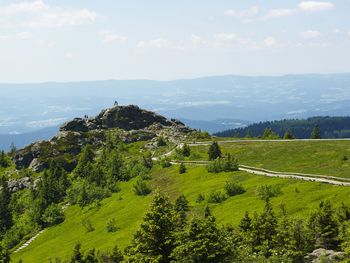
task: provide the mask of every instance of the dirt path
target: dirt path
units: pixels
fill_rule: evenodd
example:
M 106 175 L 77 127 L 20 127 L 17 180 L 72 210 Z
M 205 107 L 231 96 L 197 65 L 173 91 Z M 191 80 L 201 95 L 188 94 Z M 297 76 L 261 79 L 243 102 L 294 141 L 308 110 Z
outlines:
M 345 178 L 325 175 L 284 172 L 273 171 L 261 168 L 244 165 L 239 165 L 239 170 L 247 172 L 253 174 L 267 176 L 272 177 L 289 178 L 316 182 L 325 183 L 342 186 L 350 186 L 350 178 Z M 349 141 L 350 138 L 343 139 L 304 139 L 282 140 L 237 140 L 217 141 L 221 144 L 225 143 L 244 142 L 283 142 L 306 141 Z M 183 163 L 191 165 L 207 165 L 210 161 L 182 161 L 172 160 L 171 163 L 174 164 L 178 164 Z M 163 157 L 170 157 L 174 151 L 178 148 L 182 148 L 184 144 L 183 142 L 176 147 L 172 150 L 158 157 L 151 158 L 156 161 Z M 189 146 L 198 146 L 209 145 L 213 142 L 196 142 L 188 143 Z

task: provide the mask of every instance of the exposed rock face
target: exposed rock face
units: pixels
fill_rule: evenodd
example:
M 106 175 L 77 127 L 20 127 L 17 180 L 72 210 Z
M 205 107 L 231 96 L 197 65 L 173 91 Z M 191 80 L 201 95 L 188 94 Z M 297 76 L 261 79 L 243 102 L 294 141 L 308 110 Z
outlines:
M 62 125 L 58 134 L 50 140 L 37 142 L 17 151 L 14 161 L 18 169 L 25 168 L 30 168 L 35 171 L 39 172 L 48 167 L 50 158 L 61 158 L 61 162 L 67 171 L 74 169 L 77 160 L 77 156 L 85 145 L 89 143 L 97 146 L 102 145 L 105 140 L 105 135 L 104 130 L 116 128 L 120 129 L 119 135 L 124 142 L 129 143 L 140 141 L 152 140 L 159 136 L 163 137 L 168 141 L 181 141 L 187 134 L 195 131 L 187 127 L 181 122 L 177 120 L 168 120 L 164 117 L 152 112 L 141 109 L 137 106 L 133 105 L 128 106 L 115 106 L 111 108 L 103 110 L 95 118 L 76 118 Z
M 11 193 L 12 192 L 17 192 L 17 191 L 33 187 L 35 189 L 37 186 L 40 179 L 36 178 L 38 179 L 33 180 L 32 178 L 28 177 L 22 177 L 24 178 L 16 179 L 12 179 L 8 181 L 8 187 Z
M 60 131 L 70 131 L 85 132 L 91 130 L 100 129 L 119 128 L 125 130 L 139 130 L 147 127 L 155 123 L 161 124 L 165 126 L 169 126 L 173 124 L 173 122 L 169 121 L 164 117 L 152 112 L 140 109 L 138 106 L 132 105 L 127 106 L 117 106 L 107 109 L 103 110 L 99 115 L 94 118 L 84 118 L 86 119 L 77 118 L 64 124 L 60 129 Z
M 325 262 L 329 263 L 338 262 L 342 261 L 344 258 L 344 254 L 341 252 L 337 252 L 332 250 L 328 250 L 321 248 L 315 250 L 314 251 L 305 257 L 306 261 L 306 262 L 313 263 L 318 263 Z

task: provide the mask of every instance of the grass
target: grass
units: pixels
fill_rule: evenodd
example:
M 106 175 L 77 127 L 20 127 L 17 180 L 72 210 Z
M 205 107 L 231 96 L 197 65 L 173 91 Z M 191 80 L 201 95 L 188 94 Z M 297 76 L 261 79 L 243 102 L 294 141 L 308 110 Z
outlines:
M 223 153 L 232 153 L 238 160 L 239 164 L 248 165 L 277 171 L 292 172 L 320 174 L 350 178 L 350 141 L 302 141 L 280 142 L 270 141 L 272 142 L 240 142 L 219 144 Z M 207 160 L 208 146 L 193 146 L 191 149 L 191 155 L 187 160 Z M 349 160 L 343 160 L 344 156 L 348 156 Z
M 174 165 L 168 168 L 162 168 L 158 165 L 153 168 L 151 184 L 153 189 L 157 188 L 166 193 L 174 200 L 181 194 L 185 195 L 189 202 L 191 207 L 190 217 L 196 214 L 202 214 L 207 201 L 197 204 L 196 200 L 199 194 L 203 194 L 207 198 L 210 192 L 217 190 L 224 191 L 225 181 L 232 180 L 240 183 L 247 190 L 243 194 L 228 198 L 220 204 L 209 204 L 219 224 L 231 223 L 236 227 L 246 211 L 252 213 L 256 211 L 260 213 L 265 203 L 257 197 L 255 193 L 257 186 L 265 184 L 277 186 L 283 191 L 281 195 L 272 199 L 272 203 L 278 213 L 279 204 L 285 203 L 288 214 L 295 216 L 302 217 L 318 206 L 319 202 L 326 199 L 337 205 L 342 201 L 350 205 L 350 188 L 297 180 L 276 178 L 252 175 L 242 172 L 211 174 L 206 171 L 205 167 L 193 166 L 187 166 L 188 170 L 185 174 L 178 174 L 178 166 Z M 141 223 L 143 215 L 148 209 L 151 199 L 151 195 L 145 196 L 136 196 L 132 190 L 132 186 L 138 178 L 134 178 L 133 180 L 120 184 L 121 191 L 102 201 L 101 206 L 93 208 L 87 211 L 81 209 L 77 206 L 71 206 L 66 211 L 66 219 L 62 224 L 48 229 L 29 246 L 20 252 L 12 256 L 15 263 L 21 258 L 24 263 L 31 262 L 48 262 L 50 257 L 58 256 L 67 258 L 72 252 L 74 246 L 78 241 L 82 243 L 83 251 L 94 247 L 100 250 L 107 250 L 116 244 L 123 249 L 131 242 L 133 234 Z M 114 218 L 116 219 L 118 231 L 110 233 L 106 229 L 107 222 Z M 95 230 L 88 233 L 81 222 L 85 219 L 89 219 Z

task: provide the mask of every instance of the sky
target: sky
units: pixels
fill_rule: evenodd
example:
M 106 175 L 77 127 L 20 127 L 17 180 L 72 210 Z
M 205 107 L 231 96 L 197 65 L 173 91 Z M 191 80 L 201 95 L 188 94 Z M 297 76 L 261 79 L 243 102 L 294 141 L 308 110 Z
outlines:
M 335 73 L 350 72 L 350 0 L 322 1 L 286 1 L 268 0 L 264 1 L 210 0 L 45 0 L 0 0 L 0 82 L 19 82 L 72 81 L 118 79 L 143 79 L 166 80 L 228 74 L 241 75 L 272 75 L 318 73 Z

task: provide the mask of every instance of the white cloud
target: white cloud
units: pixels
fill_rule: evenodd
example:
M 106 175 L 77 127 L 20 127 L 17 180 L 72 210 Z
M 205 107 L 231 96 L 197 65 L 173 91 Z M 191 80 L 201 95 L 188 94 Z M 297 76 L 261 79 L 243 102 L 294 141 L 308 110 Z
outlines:
M 274 37 L 270 36 L 266 38 L 263 41 L 263 45 L 267 47 L 275 47 L 277 45 L 277 41 Z
M 231 10 L 226 10 L 223 15 L 235 17 L 241 19 L 245 22 L 248 22 L 254 19 L 259 13 L 259 7 L 257 6 L 253 6 L 245 10 L 240 10 L 240 11 L 229 9 Z
M 31 33 L 29 32 L 21 32 L 17 34 L 18 39 L 22 40 L 26 40 L 31 38 L 33 37 Z
M 3 26 L 15 26 L 39 28 L 45 28 L 69 26 L 73 26 L 86 24 L 94 22 L 97 18 L 97 14 L 94 12 L 87 9 L 74 9 L 48 5 L 41 0 L 38 0 L 29 2 L 29 1 L 0 6 L 0 24 Z
M 236 35 L 233 33 L 220 33 L 215 35 L 215 39 L 221 41 L 225 42 L 229 42 L 234 40 L 236 39 Z
M 104 39 L 102 40 L 104 43 L 119 42 L 123 42 L 127 41 L 128 38 L 125 36 L 113 33 L 109 31 L 102 31 L 98 34 Z
M 285 17 L 293 15 L 295 12 L 294 10 L 290 9 L 273 9 L 269 11 L 265 17 L 264 15 L 264 19 L 270 19 L 274 18 Z
M 62 123 L 67 119 L 65 118 L 54 118 L 50 119 L 42 120 L 31 121 L 27 122 L 26 125 L 27 127 L 34 128 L 40 128 L 56 126 Z
M 299 4 L 299 8 L 303 11 L 311 12 L 318 11 L 330 10 L 330 9 L 334 8 L 334 4 L 330 2 L 311 1 L 304 1 Z
M 333 28 L 333 33 L 338 34 L 342 32 L 340 29 L 336 28 L 334 30 Z
M 64 54 L 64 57 L 67 59 L 72 59 L 74 56 L 72 53 L 68 52 Z
M 158 38 L 153 40 L 147 41 L 140 41 L 137 45 L 138 48 L 158 48 L 156 49 L 169 48 L 171 46 L 170 43 L 171 42 L 167 39 L 162 38 Z
M 350 36 L 350 30 L 346 33 L 348 33 L 348 36 Z
M 10 36 L 8 35 L 0 35 L 0 41 L 5 41 L 10 39 Z
M 321 35 L 320 32 L 313 30 L 307 30 L 309 31 L 305 31 L 300 34 L 303 38 L 307 39 L 311 39 L 319 37 Z

